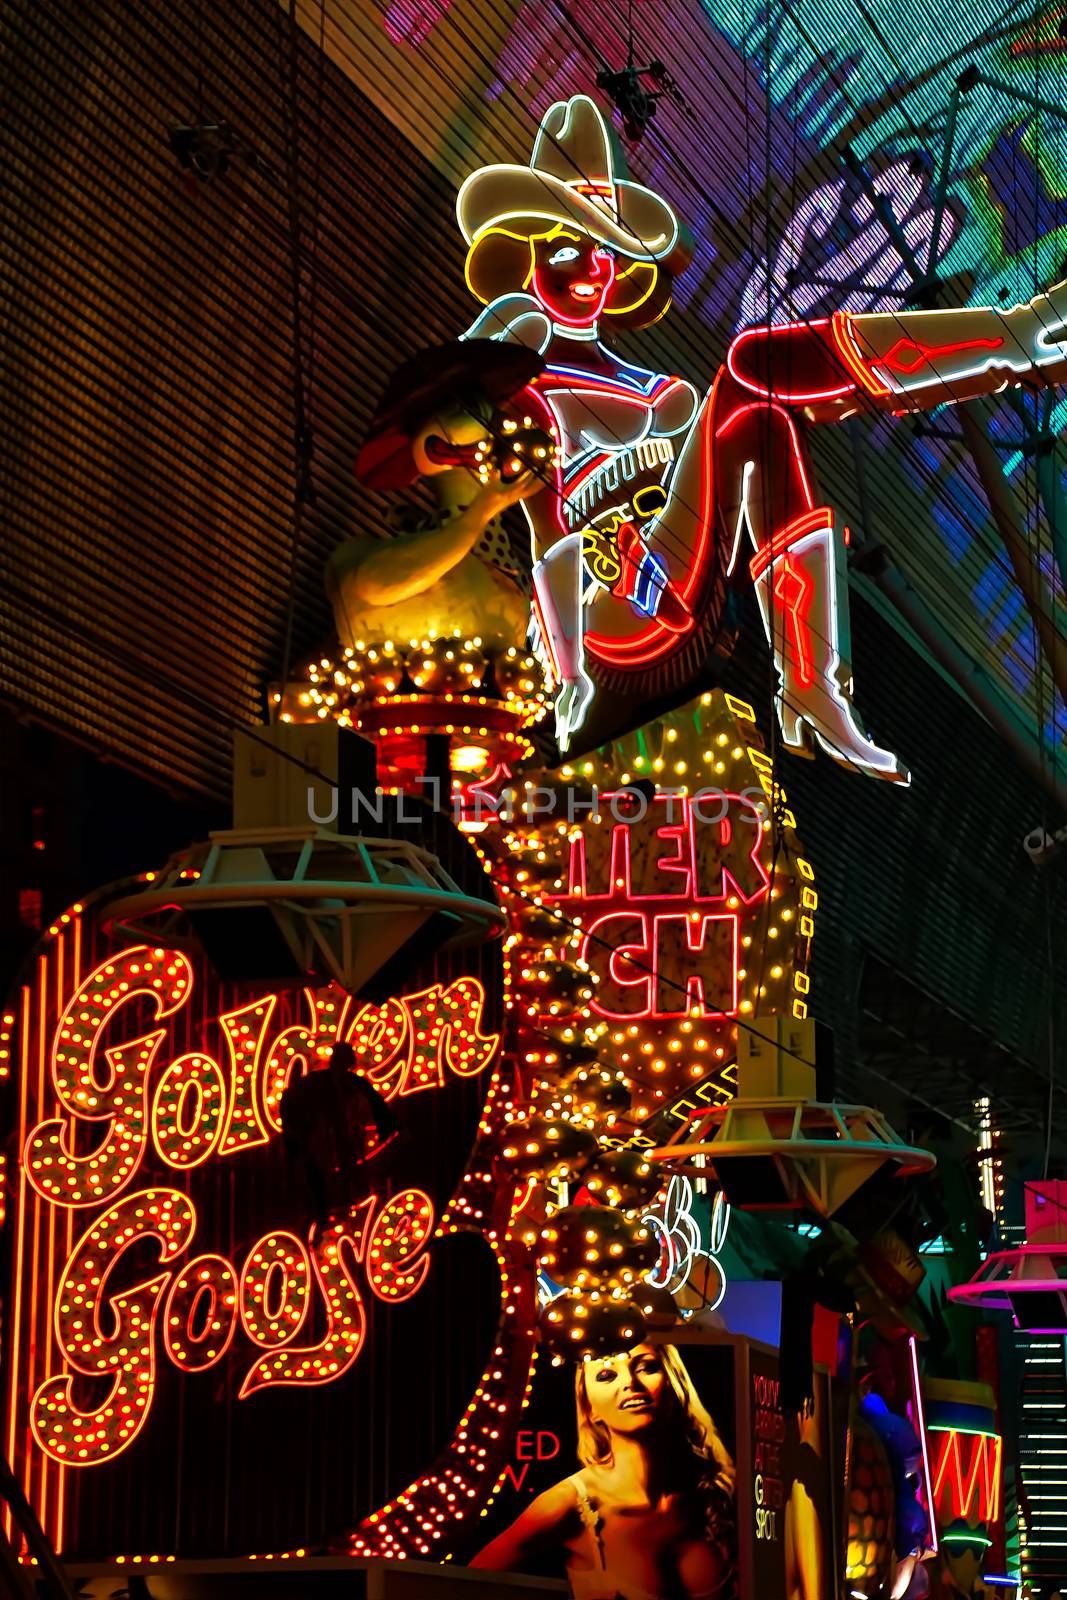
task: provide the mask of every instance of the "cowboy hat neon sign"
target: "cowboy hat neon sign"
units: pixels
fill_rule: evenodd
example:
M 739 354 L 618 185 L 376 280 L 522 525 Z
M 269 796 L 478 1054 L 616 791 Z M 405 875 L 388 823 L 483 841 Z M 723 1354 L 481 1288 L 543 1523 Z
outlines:
M 743 539 L 753 546 L 749 569 L 780 678 L 776 704 L 786 747 L 803 754 L 820 749 L 847 768 L 905 784 L 909 775 L 896 756 L 870 740 L 853 706 L 843 537 L 829 508 L 815 499 L 805 425 L 847 417 L 863 407 L 894 412 L 929 408 L 996 391 L 1007 381 L 1053 385 L 1067 377 L 1067 285 L 1005 312 L 985 308 L 834 317 L 814 323 L 749 329 L 739 335 L 702 400 L 689 382 L 625 362 L 606 341 L 611 326 L 647 327 L 669 307 L 671 275 L 686 266 L 689 244 L 671 205 L 628 177 L 604 118 L 586 95 L 550 106 L 540 123 L 529 165 L 497 164 L 473 172 L 458 191 L 457 218 L 468 247 L 466 282 L 485 307 L 465 336 L 512 341 L 539 351 L 546 368 L 531 387 L 559 442 L 558 460 L 523 506 L 532 535 L 535 641 L 556 684 L 556 735 L 564 751 L 584 724 L 598 682 L 649 674 L 674 662 L 674 682 L 706 655 Z

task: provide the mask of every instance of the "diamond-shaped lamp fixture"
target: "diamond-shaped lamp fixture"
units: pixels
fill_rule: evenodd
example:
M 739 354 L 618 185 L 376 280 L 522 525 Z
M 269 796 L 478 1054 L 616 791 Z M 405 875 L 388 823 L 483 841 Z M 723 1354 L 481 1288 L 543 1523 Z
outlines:
M 1035 1333 L 1067 1334 L 1067 1182 L 1063 1181 L 1030 1182 L 1026 1188 L 1026 1242 L 1013 1250 L 990 1253 L 970 1282 L 949 1288 L 947 1297 L 955 1303 L 985 1310 L 1011 1310 L 1017 1329 Z
M 888 1167 L 901 1177 L 929 1171 L 937 1164 L 933 1154 L 901 1142 L 882 1113 L 875 1108 L 815 1099 L 814 1023 L 772 1016 L 738 1032 L 738 1095 L 722 1105 L 697 1109 L 669 1143 L 649 1153 L 675 1170 L 716 1181 L 730 1204 L 749 1210 L 809 1212 L 823 1219 L 831 1217 L 874 1176 Z
M 253 979 L 336 982 L 347 991 L 375 1001 L 387 994 L 398 968 L 409 969 L 443 947 L 484 940 L 501 932 L 506 918 L 494 902 L 463 893 L 432 852 L 408 840 L 341 832 L 312 818 L 331 814 L 331 786 L 348 799 L 356 777 L 373 792 L 375 771 L 365 741 L 331 723 L 302 727 L 283 725 L 236 735 L 233 830 L 219 831 L 173 856 L 162 871 L 144 877 L 105 906 L 105 924 L 125 935 L 170 949 L 201 944 L 220 976 L 228 980 Z

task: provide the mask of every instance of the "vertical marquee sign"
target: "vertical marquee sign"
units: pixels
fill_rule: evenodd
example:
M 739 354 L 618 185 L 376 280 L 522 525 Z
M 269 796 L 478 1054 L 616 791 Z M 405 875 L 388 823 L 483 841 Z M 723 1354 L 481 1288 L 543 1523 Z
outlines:
M 752 708 L 737 698 L 715 691 L 610 746 L 599 768 L 590 760 L 578 769 L 603 785 L 595 811 L 566 833 L 559 878 L 543 895 L 569 931 L 559 953 L 586 966 L 596 983 L 589 1013 L 606 1027 L 612 1060 L 634 1085 L 634 1121 L 656 1123 L 639 1137 L 652 1144 L 701 1104 L 720 1104 L 735 1094 L 737 1032 L 773 1015 L 806 1018 L 811 944 L 818 901 L 813 870 L 796 837 L 794 818 L 757 731 Z
M 454 1209 L 487 1102 L 499 1088 L 503 992 L 498 946 L 446 957 L 413 972 L 402 993 L 375 1006 L 333 990 L 223 984 L 198 950 L 165 950 L 105 936 L 92 909 L 76 907 L 53 926 L 3 1021 L 8 1125 L 18 1130 L 9 1159 L 3 1379 L 6 1453 L 55 1545 L 78 1556 L 264 1553 L 296 1549 L 361 1521 L 414 1483 L 471 1421 L 492 1359 L 502 1292 L 498 1261 L 469 1204 Z M 338 1038 L 352 1040 L 359 1064 L 390 1102 L 401 1133 L 366 1164 L 366 1188 L 343 1219 L 314 1227 L 304 1175 L 285 1159 L 279 1106 L 290 1077 L 318 1066 Z

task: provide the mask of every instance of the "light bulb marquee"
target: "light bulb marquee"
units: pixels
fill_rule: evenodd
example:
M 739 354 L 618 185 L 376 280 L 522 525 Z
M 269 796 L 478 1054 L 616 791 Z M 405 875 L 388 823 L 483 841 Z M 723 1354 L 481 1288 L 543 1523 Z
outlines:
M 439 981 L 372 1005 L 332 989 L 252 993 L 219 983 L 201 955 L 139 946 L 112 947 L 80 906 L 54 925 L 4 1022 L 0 1074 L 14 1103 L 20 1156 L 7 1223 L 11 1272 L 4 1372 L 7 1454 L 56 1547 L 116 1556 L 123 1548 L 93 1526 L 101 1497 L 92 1484 L 159 1470 L 180 1407 L 187 1441 L 220 1402 L 251 1429 L 266 1465 L 290 1414 L 284 1398 L 357 1381 L 363 1387 L 347 1397 L 355 1428 L 382 1340 L 393 1342 L 409 1301 L 434 1318 L 444 1313 L 441 1253 L 456 1233 L 474 1233 L 487 1245 L 481 1317 L 489 1337 L 500 1292 L 499 1330 L 480 1380 L 471 1368 L 472 1400 L 444 1454 L 452 1466 L 421 1489 L 456 1516 L 494 1465 L 489 1445 L 521 1404 L 532 1361 L 532 1314 L 520 1315 L 533 1290 L 512 1282 L 511 1213 L 528 1186 L 500 1184 L 470 1152 L 496 1132 L 512 1096 L 501 1051 L 500 953 L 478 956 L 477 976 L 450 963 Z M 323 1225 L 309 1227 L 310 1204 L 283 1158 L 279 1103 L 291 1077 L 321 1066 L 338 1038 L 352 1042 L 359 1067 L 393 1106 L 412 1148 L 369 1163 L 365 1198 Z M 406 1516 L 403 1503 L 375 1512 L 373 1499 L 364 1512 L 396 1553 L 428 1553 L 441 1535 L 444 1514 Z M 360 1509 L 346 1502 L 322 1533 L 342 1529 Z M 278 1530 L 263 1536 L 260 1553 L 277 1548 Z
M 655 1206 L 663 1177 L 645 1155 L 700 1106 L 728 1102 L 735 1089 L 738 1031 L 774 1015 L 806 1018 L 809 958 L 817 900 L 812 869 L 795 838 L 795 823 L 745 703 L 716 691 L 562 771 L 515 778 L 503 771 L 504 793 L 482 786 L 476 843 L 510 913 L 506 961 L 521 1101 L 511 1111 L 499 1159 L 507 1169 L 535 1180 L 517 1227 L 518 1241 L 559 1293 L 548 1298 L 541 1315 L 541 1337 L 553 1362 L 636 1343 L 643 1329 L 672 1326 L 694 1256 L 677 1185 Z M 689 1310 L 721 1297 L 723 1286 L 712 1255 L 703 1289 Z
M 574 770 L 574 775 L 601 785 L 598 814 L 554 835 L 556 875 L 540 882 L 536 899 L 561 922 L 562 936 L 548 947 L 553 957 L 589 973 L 592 989 L 586 1016 L 633 1090 L 632 1132 L 653 1116 L 680 1117 L 695 1104 L 724 1102 L 734 1093 L 737 1031 L 768 1015 L 807 1016 L 808 965 L 817 899 L 812 868 L 800 850 L 784 794 L 774 784 L 750 706 L 718 691 L 657 722 Z M 584 1012 L 554 995 L 541 1009 L 558 1025 L 580 1029 Z M 627 787 L 651 780 L 654 797 L 644 797 Z

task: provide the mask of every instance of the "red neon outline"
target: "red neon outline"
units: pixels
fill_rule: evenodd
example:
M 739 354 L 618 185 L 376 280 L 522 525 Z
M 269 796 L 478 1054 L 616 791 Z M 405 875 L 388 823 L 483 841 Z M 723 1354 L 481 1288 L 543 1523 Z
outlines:
M 401 1081 L 399 1092 L 401 1098 L 429 1089 L 444 1088 L 444 1065 L 440 1050 L 441 1037 L 445 1022 L 441 1007 L 444 986 L 439 983 L 410 995 L 404 995 L 402 1003 L 408 1018 L 411 1042 L 406 1072 Z M 424 1023 L 427 1035 L 424 1041 L 419 1039 L 419 1023 Z
M 80 1208 L 95 1205 L 122 1192 L 139 1168 L 148 1139 L 147 1077 L 157 1051 L 168 1030 L 156 1030 L 118 1046 L 102 1046 L 109 1071 L 105 1087 L 94 1074 L 109 1020 L 134 998 L 152 999 L 157 1023 L 168 1018 L 186 1004 L 193 991 L 193 970 L 188 958 L 179 952 L 160 954 L 144 946 L 134 946 L 97 965 L 69 999 L 54 1027 L 50 1057 L 51 1084 L 57 1100 L 68 1116 L 43 1120 L 28 1135 L 22 1149 L 23 1168 L 33 1191 L 49 1203 Z M 100 1145 L 84 1157 L 68 1148 L 74 1123 L 106 1123 L 109 1127 Z M 104 1176 L 105 1194 L 82 1195 L 81 1183 L 96 1175 Z M 80 1092 L 94 1095 L 106 1108 L 89 1110 L 74 1097 Z M 33 1153 L 52 1159 L 38 1178 L 34 1177 Z M 124 1155 L 115 1149 L 124 1137 L 131 1137 L 137 1149 Z M 42 994 L 40 1043 L 43 1062 L 46 1033 Z M 129 1078 L 124 1064 L 131 1056 L 138 1077 Z M 39 981 L 43 982 L 48 957 L 41 956 Z M 164 972 L 170 962 L 180 969 L 168 978 Z M 89 1022 L 81 1021 L 81 1011 L 90 1010 Z M 37 1106 L 43 1103 L 43 1084 Z
M 579 956 L 594 972 L 602 963 L 602 930 L 607 923 L 623 920 L 640 923 L 642 940 L 616 944 L 607 954 L 606 978 L 621 988 L 645 988 L 644 1009 L 622 1012 L 610 1010 L 594 997 L 588 1009 L 608 1021 L 631 1022 L 695 1017 L 699 1011 L 703 1019 L 728 1018 L 737 1015 L 739 982 L 738 975 L 739 916 L 734 912 L 701 912 L 698 922 L 686 911 L 658 913 L 612 911 L 598 918 L 585 930 Z M 707 955 L 707 937 L 709 924 L 730 923 L 733 931 L 733 951 L 729 966 L 731 995 L 729 1008 L 719 1007 L 708 1000 L 702 973 L 687 972 L 685 1006 L 679 1010 L 654 1010 L 660 972 L 661 925 L 678 922 L 685 928 L 687 952 L 691 956 Z M 637 978 L 621 976 L 616 964 L 631 958 L 631 952 L 644 959 L 641 974 Z M 594 951 L 590 948 L 594 938 L 598 941 Z
M 345 1041 L 352 1045 L 357 1057 L 356 1068 L 389 1101 L 396 1097 L 409 1075 L 414 1047 L 414 1027 L 409 1011 L 401 999 L 390 997 L 378 1004 L 369 1002 L 362 1007 L 349 1025 Z M 368 1056 L 373 1056 L 387 1027 L 391 1027 L 394 1038 L 387 1055 L 379 1062 L 364 1060 Z M 394 1021 L 399 1013 L 399 1027 Z
M 285 1229 L 275 1229 L 266 1234 L 251 1246 L 240 1273 L 237 1307 L 241 1326 L 251 1343 L 260 1349 L 273 1351 L 289 1345 L 300 1333 L 307 1319 L 311 1302 L 311 1265 L 308 1251 L 302 1239 Z M 284 1291 L 277 1316 L 272 1319 L 267 1307 L 267 1296 L 271 1275 L 276 1267 L 281 1271 L 287 1292 L 290 1281 L 304 1287 L 300 1315 L 280 1339 L 268 1329 L 265 1335 L 253 1328 L 253 1321 L 261 1315 L 267 1322 L 282 1320 L 290 1296 Z M 246 1305 L 246 1287 L 249 1274 L 253 1269 L 253 1258 L 257 1250 L 265 1252 L 274 1247 L 274 1258 L 264 1266 L 258 1266 L 254 1269 L 263 1273 L 258 1292 L 253 1280 L 251 1295 L 255 1302 L 250 1312 Z M 291 1269 L 280 1259 L 275 1245 L 284 1241 L 293 1246 L 298 1265 Z
M 634 902 L 686 900 L 690 905 L 723 904 L 733 891 L 747 906 L 762 898 L 770 887 L 770 877 L 760 857 L 761 831 L 754 826 L 752 849 L 747 853 L 759 879 L 759 887 L 748 893 L 723 861 L 719 889 L 709 892 L 702 890 L 699 879 L 699 856 L 696 831 L 697 818 L 691 795 L 654 796 L 652 804 L 683 805 L 683 822 L 667 823 L 656 829 L 657 838 L 672 834 L 681 841 L 683 830 L 688 841 L 687 892 L 675 894 L 666 889 L 642 895 L 633 891 L 630 858 L 633 824 L 614 823 L 608 853 L 607 886 L 600 892 L 588 892 L 586 834 L 579 832 L 569 841 L 568 885 L 565 892 L 544 894 L 547 903 L 554 904 L 574 899 L 606 903 L 623 909 Z M 752 804 L 736 792 L 724 792 L 722 798 L 750 810 Z M 723 849 L 731 843 L 732 834 L 728 813 L 718 826 L 729 831 L 719 839 Z M 601 793 L 600 799 L 610 804 L 624 790 Z M 712 825 L 700 819 L 701 827 Z M 657 868 L 664 858 L 657 857 Z
M 84 1468 L 114 1459 L 134 1441 L 147 1420 L 155 1392 L 157 1366 L 155 1328 L 163 1291 L 173 1274 L 163 1271 L 110 1297 L 109 1313 L 116 1321 L 116 1333 L 105 1335 L 99 1320 L 111 1273 L 130 1247 L 149 1237 L 160 1243 L 160 1265 L 168 1268 L 195 1235 L 197 1219 L 194 1204 L 179 1191 L 155 1188 L 123 1196 L 97 1215 L 66 1262 L 52 1308 L 56 1342 L 66 1364 L 76 1373 L 99 1378 L 114 1374 L 110 1393 L 94 1411 L 82 1412 L 72 1403 L 73 1378 L 70 1373 L 47 1378 L 31 1395 L 29 1421 L 33 1437 L 44 1456 L 67 1467 Z M 83 1271 L 81 1255 L 107 1250 L 109 1227 L 123 1227 L 128 1213 L 136 1231 L 118 1247 L 96 1284 L 92 1304 L 93 1334 L 64 1326 L 85 1313 L 74 1303 L 64 1312 L 61 1308 L 69 1278 Z M 106 1448 L 86 1446 L 86 1455 L 77 1458 L 53 1448 L 41 1430 L 47 1426 L 58 1442 L 67 1443 L 56 1431 L 66 1424 L 74 1431 L 74 1445 L 87 1434 L 78 1424 L 107 1426 L 96 1421 L 110 1408 L 115 1414 L 117 1444 L 109 1437 Z M 98 1364 L 101 1349 L 117 1343 L 124 1335 L 134 1346 L 134 1357 L 102 1371 Z M 131 1214 L 151 1196 L 166 1201 L 162 1215 L 139 1221 Z M 131 1420 L 114 1407 L 117 1397 L 131 1391 Z
M 218 1146 L 228 1098 L 226 1077 L 217 1060 L 202 1051 L 188 1051 L 174 1058 L 160 1077 L 152 1098 L 150 1117 L 151 1140 L 155 1153 L 164 1164 L 178 1171 L 192 1170 L 210 1158 Z M 196 1123 L 202 1122 L 206 1098 L 204 1089 L 197 1077 L 187 1076 L 182 1083 L 180 1070 L 193 1060 L 205 1063 L 217 1075 L 218 1107 L 211 1133 L 201 1152 L 190 1159 L 180 1159 L 168 1153 L 161 1136 L 163 1116 L 159 1105 L 172 1073 L 178 1076 L 177 1098 L 174 1113 L 175 1132 L 179 1139 L 192 1139 L 198 1128 L 189 1133 L 183 1133 L 177 1116 L 189 1088 L 197 1087 L 200 1092 Z
M 795 655 L 794 670 L 801 687 L 809 688 L 813 685 L 815 677 L 808 618 L 814 594 L 814 585 L 810 577 L 797 568 L 791 556 L 787 554 L 785 561 L 775 580 L 773 591 L 775 598 L 780 601 L 791 625 Z
M 750 573 L 753 581 L 757 580 L 772 562 L 789 553 L 795 544 L 813 532 L 825 530 L 832 531 L 832 513 L 826 507 L 819 507 L 801 515 L 776 532 L 771 540 L 754 554 L 750 562 Z
M 750 402 L 734 410 L 730 415 L 716 430 L 715 439 L 721 439 L 738 419 L 753 411 L 765 415 L 769 408 L 785 422 L 788 428 L 794 461 L 802 486 L 803 496 L 809 507 L 813 507 L 814 499 L 808 477 L 795 421 L 781 406 L 760 402 Z M 804 514 L 793 521 L 801 521 Z M 773 537 L 779 538 L 783 535 L 779 533 Z
M 736 368 L 735 358 L 744 342 L 761 339 L 767 342 L 776 339 L 782 342 L 785 335 L 798 332 L 808 333 L 832 331 L 831 319 L 818 319 L 808 323 L 777 324 L 746 329 L 736 336 L 726 354 L 726 368 L 737 383 L 749 392 L 759 395 L 766 400 L 779 401 L 785 404 L 802 404 L 842 398 L 853 392 L 854 384 L 847 382 L 831 389 L 786 391 L 766 388 L 753 379 L 742 375 Z
M 312 1070 L 317 1054 L 312 1031 L 306 1023 L 295 1022 L 283 1029 L 272 1041 L 263 1066 L 262 1089 L 264 1118 L 275 1134 L 282 1132 L 279 1110 L 282 1097 L 293 1080 L 293 1067 L 298 1060 L 304 1060 L 304 1070 L 299 1076 L 304 1076 Z M 288 1060 L 281 1060 L 282 1053 L 287 1053 Z M 295 1043 L 298 1035 L 302 1040 L 302 1044 Z
M 21 1309 L 25 1247 L 27 1182 L 25 1160 L 19 1161 L 19 1187 L 15 1247 L 15 1284 L 13 1302 L 12 1350 L 9 1380 L 9 1424 L 7 1460 L 14 1470 L 17 1427 L 19 1375 L 19 1358 L 21 1338 Z M 22 1016 L 19 1037 L 20 1108 L 19 1115 L 19 1150 L 23 1149 L 26 1141 L 30 1029 L 29 1025 L 30 989 L 28 983 L 23 989 L 21 997 Z M 14 1528 L 10 1507 L 5 1506 L 5 1530 L 10 1538 Z M 36 1322 L 36 1298 L 31 1301 L 30 1322 Z
M 268 1028 L 277 1004 L 277 994 L 269 994 L 218 1017 L 230 1056 L 231 1093 L 218 1151 L 221 1157 L 269 1143 L 273 1131 L 265 1124 L 259 1103 L 260 1062 Z M 250 1039 L 242 1039 L 236 1033 L 237 1026 L 246 1016 L 262 1012 L 258 1031 L 254 1031 Z M 238 1136 L 243 1130 L 248 1137 Z
M 490 1065 L 501 1042 L 502 1034 L 482 1034 L 481 1026 L 485 1011 L 486 995 L 484 987 L 477 978 L 466 976 L 454 980 L 445 989 L 441 998 L 447 1010 L 450 1006 L 461 1013 L 456 1019 L 447 1017 L 440 1034 L 439 1047 L 442 1066 L 454 1076 L 463 1079 L 480 1076 Z M 469 1053 L 476 1063 L 473 1067 L 458 1066 L 450 1048 L 457 1030 L 469 1043 Z
M 713 422 L 717 395 L 722 376 L 721 369 L 693 424 L 702 430 L 705 456 L 702 478 L 702 501 L 691 558 L 681 582 L 672 583 L 672 588 L 682 604 L 692 613 L 691 600 L 703 576 L 711 534 L 714 490 L 712 453 L 713 447 Z M 680 635 L 654 618 L 642 631 L 621 641 L 604 634 L 586 632 L 584 640 L 586 649 L 609 665 L 644 667 L 679 644 Z M 667 516 L 673 497 L 668 483 L 668 504 L 660 518 Z
M 365 1270 L 368 1283 L 375 1296 L 385 1304 L 396 1305 L 410 1299 L 422 1286 L 430 1270 L 429 1245 L 434 1235 L 435 1215 L 432 1200 L 422 1189 L 407 1189 L 387 1200 L 373 1221 L 367 1237 Z M 406 1216 L 421 1229 L 422 1236 L 409 1248 L 394 1257 L 394 1250 L 378 1240 L 379 1232 L 391 1210 L 399 1213 L 401 1226 Z M 410 1195 L 414 1195 L 419 1204 L 417 1212 L 406 1212 L 401 1203 Z M 400 1286 L 393 1292 L 385 1292 L 388 1284 Z
M 239 1323 L 251 1339 L 244 1312 L 249 1295 L 252 1249 L 240 1275 L 223 1254 L 213 1251 L 194 1258 L 183 1270 L 159 1272 L 119 1294 L 109 1294 L 110 1277 L 129 1246 L 153 1237 L 161 1243 L 161 1264 L 169 1264 L 193 1241 L 197 1223 L 195 1207 L 180 1191 L 160 1186 L 123 1195 L 107 1206 L 107 1196 L 93 1195 L 84 1204 L 101 1207 L 78 1243 L 72 1244 L 75 1205 L 66 1205 L 66 1258 L 58 1294 L 49 1274 L 48 1327 L 39 1347 L 44 1361 L 44 1382 L 35 1384 L 34 1362 L 20 1372 L 18 1360 L 26 1314 L 22 1281 L 32 1285 L 29 1316 L 36 1317 L 45 1277 L 41 1271 L 28 1272 L 22 1260 L 32 1234 L 35 1263 L 41 1250 L 54 1267 L 56 1251 L 55 1223 L 64 1224 L 53 1203 L 46 1213 L 23 1165 L 20 1172 L 15 1299 L 16 1327 L 12 1335 L 11 1408 L 12 1460 L 18 1433 L 18 1396 L 27 1385 L 26 1449 L 23 1454 L 25 1484 L 42 1517 L 49 1512 L 49 1489 L 55 1485 L 57 1530 L 61 1535 L 66 1468 L 94 1466 L 115 1458 L 142 1432 L 151 1410 L 159 1374 L 160 1351 L 178 1371 L 199 1372 L 217 1364 L 231 1347 Z M 84 1034 L 72 1087 L 85 1087 L 100 1098 L 122 1092 L 132 1072 L 127 1063 L 137 1059 L 137 1079 L 148 1069 L 171 1030 L 163 1027 L 144 1037 L 113 1046 L 105 1045 L 107 1019 L 127 1000 L 144 993 L 167 1018 L 186 1004 L 195 989 L 195 974 L 186 959 L 136 946 L 103 961 L 84 983 L 80 982 L 80 925 L 75 923 L 74 991 L 63 1008 L 63 947 L 58 943 L 56 963 L 42 955 L 38 966 L 39 1014 L 35 1031 L 30 1025 L 31 987 L 23 986 L 22 1009 L 19 1143 L 27 1148 L 31 1064 L 27 1052 L 32 1041 L 39 1059 L 38 1105 L 44 1106 L 49 1044 L 53 1059 L 75 1053 Z M 140 1096 L 142 1137 L 132 1171 L 136 1172 L 147 1151 L 149 1133 L 154 1154 L 172 1170 L 187 1170 L 216 1154 L 224 1109 L 229 1127 L 240 1114 L 268 1139 L 259 1111 L 259 1095 L 264 1088 L 263 1053 L 278 995 L 267 995 L 221 1017 L 233 1065 L 240 1064 L 245 1089 L 230 1099 L 225 1066 L 204 1050 L 188 1050 L 169 1061 L 150 1098 L 144 1083 Z M 326 1338 L 310 1352 L 293 1349 L 290 1344 L 304 1325 L 311 1299 L 310 1284 L 301 1321 L 248 1373 L 241 1395 L 272 1382 L 324 1384 L 335 1380 L 355 1362 L 364 1341 L 365 1323 L 362 1294 L 343 1258 L 348 1246 L 356 1246 L 356 1260 L 363 1261 L 362 1235 L 355 1240 L 341 1223 L 326 1236 L 322 1259 L 316 1252 L 311 1264 L 327 1303 L 329 1326 Z M 439 1014 L 428 1020 L 429 1043 L 438 1045 L 438 1066 L 461 1078 L 484 1073 L 499 1046 L 499 1034 L 480 1034 L 486 999 L 484 986 L 475 978 L 460 978 L 442 990 Z M 94 1250 L 111 1248 L 96 1237 L 102 1225 L 106 1231 L 112 1210 L 121 1219 L 129 1206 L 135 1207 L 150 1195 L 158 1216 L 138 1220 L 138 1232 L 116 1249 L 84 1301 L 93 1303 L 93 1331 L 65 1339 L 60 1310 L 63 1284 L 77 1267 L 91 1236 Z M 162 1084 L 168 1110 L 175 1095 L 183 1102 L 197 1088 L 197 1124 L 202 1118 L 203 1087 L 198 1078 L 182 1081 L 184 1069 L 193 1058 L 209 1073 L 220 1109 L 215 1132 L 193 1161 L 173 1160 L 157 1136 L 164 1099 L 157 1094 Z M 183 1300 L 188 1316 L 201 1294 L 215 1296 L 211 1318 L 222 1324 L 217 1334 L 205 1333 L 202 1345 L 219 1338 L 217 1353 L 201 1363 L 176 1354 L 166 1311 Z M 61 1023 L 85 998 L 94 978 L 102 995 L 114 1000 L 87 1029 L 79 1023 L 73 1041 L 62 1038 Z M 78 1373 L 94 1378 L 111 1377 L 108 1395 L 98 1410 L 82 1413 L 72 1403 L 71 1384 Z M 94 1107 L 88 1115 L 80 1103 L 70 1114 L 74 1123 L 110 1123 L 109 1134 L 117 1137 L 115 1112 Z M 101 1348 L 121 1342 L 134 1351 L 134 1359 L 100 1371 Z M 391 1301 L 412 1297 L 430 1269 L 428 1256 L 409 1269 L 402 1296 L 386 1296 Z M 99 1431 L 102 1411 L 116 1410 L 106 1453 L 87 1437 Z M 108 1088 L 83 1078 L 102 1049 L 108 1064 Z M 352 1002 L 348 996 L 324 1025 L 324 1037 L 340 1033 Z M 298 1024 L 301 1048 L 292 1051 L 289 1062 L 314 1050 L 311 1035 L 319 1032 L 317 1011 L 311 1031 Z M 50 1339 L 55 1339 L 67 1372 L 48 1376 Z M 48 1027 L 47 1002 L 54 978 L 57 983 L 59 1022 Z M 284 1375 L 267 1368 L 278 1350 L 293 1355 Z M 234 1027 L 251 1013 L 255 1020 L 250 1039 L 238 1038 Z M 209 1261 L 216 1275 L 209 1283 L 197 1284 L 194 1276 Z M 307 1259 L 303 1244 L 293 1234 L 296 1260 Z M 153 983 L 136 986 L 135 963 Z M 163 1340 L 156 1341 L 156 1323 L 164 1313 Z M 106 1301 L 109 1321 L 106 1336 L 100 1324 Z M 422 1200 L 432 1218 L 431 1197 L 415 1190 Z M 183 1120 L 175 1136 L 193 1136 Z M 380 1266 L 390 1262 L 389 1251 L 379 1250 Z M 45 1441 L 69 1446 L 62 1455 Z M 410 1013 L 401 1005 L 405 1026 L 410 1029 Z M 188 1285 L 179 1297 L 176 1286 L 180 1279 Z M 62 1105 L 62 1088 L 52 1084 Z
M 950 1466 L 954 1474 L 948 1483 L 949 1497 L 949 1516 L 940 1513 L 944 1522 L 959 1517 L 969 1521 L 976 1495 L 978 1499 L 979 1522 L 996 1524 L 999 1515 L 1002 1442 L 1000 1435 L 960 1432 L 953 1428 L 941 1429 L 935 1423 L 929 1431 L 940 1435 L 940 1445 L 934 1475 L 934 1497 L 939 1504 Z M 964 1481 L 961 1441 L 964 1437 L 973 1440 L 966 1487 Z
M 831 316 L 831 331 L 833 342 L 840 356 L 861 387 L 872 396 L 881 397 L 891 393 L 887 386 L 878 378 L 862 353 L 852 325 L 852 316 L 838 311 Z
M 229 1260 L 218 1252 L 207 1252 L 194 1258 L 174 1276 L 164 1304 L 162 1319 L 164 1350 L 169 1360 L 180 1372 L 193 1373 L 209 1370 L 225 1357 L 233 1341 L 240 1320 L 238 1305 L 240 1294 L 238 1274 Z M 179 1294 L 188 1292 L 180 1287 L 183 1275 L 197 1273 L 208 1263 L 216 1264 L 226 1270 L 218 1275 L 225 1281 L 221 1288 L 214 1279 L 196 1284 L 182 1324 L 183 1334 L 189 1345 L 195 1346 L 201 1343 L 188 1332 L 194 1306 L 201 1293 L 210 1290 L 215 1296 L 215 1305 L 223 1309 L 224 1327 L 220 1346 L 209 1360 L 192 1363 L 174 1350 L 170 1325 L 174 1303 Z M 227 1276 L 232 1292 L 228 1307 L 225 1299 Z M 224 1325 L 226 1311 L 229 1316 L 228 1326 Z
M 373 1194 L 317 1237 L 311 1251 L 311 1266 L 327 1307 L 327 1331 L 317 1346 L 300 1347 L 289 1344 L 264 1353 L 253 1363 L 239 1389 L 239 1400 L 268 1386 L 320 1386 L 336 1381 L 351 1367 L 360 1354 L 366 1335 L 366 1309 L 359 1286 L 345 1265 L 341 1246 L 351 1244 L 356 1263 L 363 1264 L 367 1225 L 378 1199 Z

